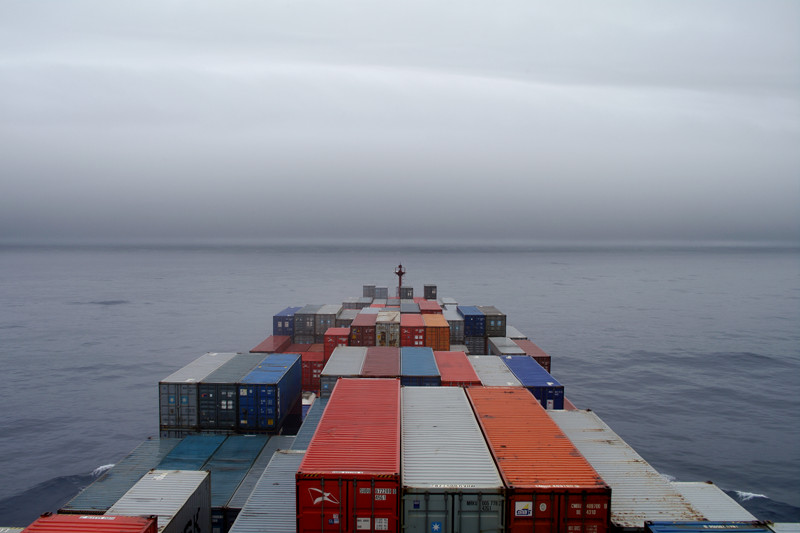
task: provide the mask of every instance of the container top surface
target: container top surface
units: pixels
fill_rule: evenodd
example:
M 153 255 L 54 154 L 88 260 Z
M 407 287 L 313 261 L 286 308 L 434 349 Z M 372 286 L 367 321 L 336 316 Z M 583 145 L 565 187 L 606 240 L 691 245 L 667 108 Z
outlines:
M 406 376 L 440 376 L 432 348 L 426 347 L 402 347 L 400 351 L 401 355 L 401 373 Z
M 111 516 L 54 514 L 47 516 L 42 516 L 23 530 L 27 533 L 65 533 L 69 532 L 124 533 L 141 533 L 153 527 L 154 519 L 141 516 Z M 1 531 L 6 528 L 0 528 Z
M 233 509 L 241 509 L 244 505 L 267 467 L 274 453 L 280 449 L 290 449 L 294 443 L 295 437 L 291 436 L 278 435 L 270 438 L 265 445 L 229 501 L 227 507 Z
M 355 318 L 358 314 L 359 310 L 357 309 L 342 309 L 338 315 L 338 318 L 344 320 L 351 320 Z
M 488 489 L 502 492 L 503 484 L 463 389 L 455 387 L 402 387 L 402 453 L 403 483 L 404 487 L 423 488 L 442 491 Z
M 501 312 L 494 306 L 476 306 L 483 314 L 489 316 L 488 315 L 505 317 L 505 315 Z
M 300 309 L 295 312 L 295 315 L 313 315 L 317 313 L 317 311 L 323 306 L 320 304 L 307 304 Z
M 527 339 L 527 336 L 521 332 L 514 326 L 506 325 L 506 336 L 512 339 Z
M 271 335 L 252 349 L 249 351 L 252 353 L 261 353 L 279 351 L 284 347 L 291 344 L 291 337 L 289 336 Z
M 413 313 L 401 313 L 400 323 L 401 327 L 424 327 L 424 323 L 422 315 Z
M 158 529 L 162 529 L 183 506 L 192 495 L 199 490 L 210 490 L 209 476 L 208 472 L 202 471 L 174 470 L 153 470 L 147 474 L 110 508 L 107 514 L 112 515 L 158 515 Z
M 379 307 L 365 307 L 360 309 L 358 314 L 354 322 L 360 317 L 365 316 L 375 316 L 379 313 L 383 311 L 383 308 Z
M 317 310 L 315 314 L 322 315 L 337 315 L 342 308 L 342 304 L 324 304 Z
M 198 383 L 234 357 L 237 353 L 220 353 L 210 352 L 205 354 L 163 379 L 161 383 Z
M 347 336 L 350 332 L 350 328 L 344 327 L 334 327 L 332 328 L 328 328 L 325 333 L 325 336 L 331 336 L 329 337 L 340 336 Z
M 320 376 L 359 376 L 366 355 L 367 347 L 360 347 L 338 346 L 333 351 Z
M 275 315 L 273 316 L 279 317 L 292 316 L 298 311 L 302 308 L 300 307 L 287 307 Z
M 291 446 L 292 449 L 301 450 L 306 450 L 315 432 L 326 406 L 328 402 L 328 398 L 321 398 L 317 397 L 309 409 L 297 434 L 294 441 Z
M 542 489 L 558 487 L 569 487 L 591 490 L 607 491 L 608 487 L 597 473 L 553 421 L 534 397 L 526 389 L 513 387 L 471 387 L 466 390 L 490 447 L 508 487 L 516 489 Z
M 434 356 L 443 382 L 459 382 L 480 384 L 481 380 L 470 363 L 465 353 L 460 351 L 434 351 Z
M 376 311 L 375 313 L 360 313 L 356 316 L 351 325 L 351 329 L 357 327 L 374 327 L 377 321 L 377 308 L 374 308 Z
M 424 314 L 420 316 L 422 316 L 423 322 L 426 327 L 432 327 L 449 328 L 449 324 L 442 314 Z
M 400 382 L 394 379 L 340 379 L 333 391 L 318 427 L 299 469 L 298 476 L 321 474 L 337 476 L 343 474 L 348 476 L 370 478 L 378 475 L 394 477 L 399 475 L 400 461 Z
M 398 311 L 380 311 L 377 316 L 377 323 L 385 323 L 387 322 L 392 323 L 400 323 L 400 319 L 401 313 Z
M 706 519 L 712 521 L 726 520 L 731 521 L 756 521 L 756 517 L 749 512 L 712 482 L 671 482 L 672 487 L 676 489 L 690 504 L 694 508 L 701 512 Z
M 519 345 L 514 342 L 511 338 L 507 337 L 489 337 L 489 342 L 498 347 L 512 347 L 518 350 Z
M 532 358 L 528 355 L 520 356 L 512 356 L 502 356 L 501 358 L 504 362 L 525 387 L 536 386 L 560 387 L 562 386 L 557 380 Z
M 733 531 L 739 533 L 767 533 L 773 531 L 766 524 L 757 522 L 716 521 L 690 522 L 682 522 L 665 521 L 661 522 L 656 522 L 648 525 L 648 531 L 655 533 L 698 533 L 712 531 Z
M 400 309 L 401 313 L 420 313 L 420 306 L 416 303 L 412 302 L 404 303 L 406 302 L 400 304 Z
M 199 434 L 190 434 L 183 438 L 181 442 L 170 451 L 158 465 L 158 469 L 164 470 L 165 469 L 199 470 L 222 444 L 226 438 L 226 435 Z
M 475 370 L 484 386 L 501 387 L 509 386 L 516 387 L 522 387 L 521 383 L 502 360 L 499 357 L 491 355 L 469 355 L 468 359 Z
M 203 468 L 211 473 L 212 482 L 211 487 L 211 503 L 213 507 L 221 507 L 228 503 L 239 485 L 264 447 L 268 440 L 268 435 L 231 435 L 210 459 Z
M 444 309 L 442 313 L 445 318 L 448 322 L 463 322 L 463 316 L 460 315 L 457 310 L 448 308 L 449 309 Z
M 396 347 L 368 347 L 361 371 L 362 377 L 397 377 L 400 373 L 400 349 Z
M 622 527 L 642 527 L 645 520 L 703 520 L 703 515 L 686 501 L 675 488 L 593 412 L 582 410 L 553 410 L 546 412 L 557 424 L 612 489 L 611 521 Z
M 485 318 L 485 315 L 481 312 L 479 308 L 475 306 L 468 306 L 458 305 L 457 310 L 463 317 L 476 318 Z
M 533 356 L 548 356 L 548 354 L 537 345 L 533 342 L 527 339 L 513 339 L 515 343 L 524 350 L 525 350 L 526 354 Z
M 201 381 L 202 384 L 234 384 L 240 382 L 242 378 L 246 375 L 262 362 L 270 354 L 256 353 L 240 353 Z

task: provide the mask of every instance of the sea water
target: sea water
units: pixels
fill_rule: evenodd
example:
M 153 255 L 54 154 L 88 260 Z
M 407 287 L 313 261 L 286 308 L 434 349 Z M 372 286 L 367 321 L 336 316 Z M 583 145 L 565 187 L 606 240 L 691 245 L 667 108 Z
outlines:
M 55 510 L 143 440 L 158 433 L 158 381 L 208 351 L 248 351 L 271 333 L 272 315 L 288 306 L 333 303 L 361 294 L 363 284 L 395 287 L 394 268 L 401 262 L 408 272 L 404 281 L 420 296 L 424 284 L 437 284 L 440 297 L 451 297 L 466 305 L 495 305 L 520 330 L 552 356 L 552 373 L 565 387 L 566 396 L 580 408 L 591 408 L 662 474 L 677 481 L 713 481 L 761 519 L 800 522 L 800 248 L 753 246 L 398 246 L 336 244 L 325 246 L 0 246 L 0 358 L 3 380 L 0 389 L 0 526 L 25 526 L 43 512 Z

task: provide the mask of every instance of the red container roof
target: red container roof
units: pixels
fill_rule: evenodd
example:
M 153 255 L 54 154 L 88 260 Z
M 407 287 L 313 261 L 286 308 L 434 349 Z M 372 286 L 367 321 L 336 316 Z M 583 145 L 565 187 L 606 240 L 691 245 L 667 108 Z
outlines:
M 466 390 L 503 478 L 509 488 L 589 488 L 606 489 L 607 485 L 545 411 L 539 403 L 527 389 L 516 387 L 471 387 Z
M 318 352 L 314 351 L 314 352 L 309 351 L 307 352 L 302 352 L 301 357 L 303 362 L 324 362 L 324 352 Z
M 284 351 L 287 353 L 299 353 L 306 352 L 310 351 L 312 344 L 292 344 Z
M 287 336 L 279 336 L 271 335 L 255 347 L 249 351 L 252 353 L 268 353 L 281 351 L 291 343 L 291 337 Z
M 512 339 L 520 348 L 524 350 L 527 355 L 537 357 L 535 356 L 544 357 L 551 357 L 534 343 L 532 341 L 525 339 Z
M 350 332 L 350 327 L 342 327 L 340 328 L 328 328 L 325 333 L 325 337 L 332 336 L 330 337 L 341 336 L 348 336 Z
M 413 313 L 401 313 L 400 324 L 401 328 L 404 327 L 424 327 L 425 325 L 421 314 Z
M 309 352 L 324 352 L 324 344 L 322 343 L 314 343 L 316 344 L 311 344 L 308 349 Z
M 453 383 L 468 384 L 477 386 L 481 385 L 481 381 L 474 369 L 474 368 L 467 358 L 465 353 L 460 351 L 433 351 L 437 366 L 440 372 L 442 384 L 453 382 Z
M 441 306 L 436 301 L 432 300 L 424 300 L 424 299 L 418 302 L 419 308 L 421 313 L 437 313 L 441 314 L 442 312 Z
M 351 329 L 354 327 L 375 327 L 377 319 L 377 314 L 363 314 L 359 313 L 356 317 L 351 324 Z
M 89 532 L 96 533 L 155 533 L 157 529 L 157 520 L 156 516 L 148 517 L 88 515 L 52 514 L 54 515 L 43 515 L 22 531 L 26 533 L 84 533 Z
M 363 377 L 377 378 L 382 377 L 396 377 L 400 375 L 400 348 L 396 347 L 368 347 L 366 353 L 364 362 L 362 366 L 361 373 Z
M 369 478 L 376 476 L 399 476 L 400 468 L 400 382 L 396 379 L 353 379 L 343 378 L 338 380 L 313 437 L 298 470 L 298 477 L 327 475 Z

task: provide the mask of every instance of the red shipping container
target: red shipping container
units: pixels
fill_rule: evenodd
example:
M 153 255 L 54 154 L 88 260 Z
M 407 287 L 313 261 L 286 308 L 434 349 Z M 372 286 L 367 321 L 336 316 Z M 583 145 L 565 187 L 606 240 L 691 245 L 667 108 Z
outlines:
M 446 351 L 450 350 L 450 329 L 448 321 L 440 314 L 425 314 L 421 315 L 425 328 L 425 342 L 424 346 L 432 348 L 433 350 Z
M 610 527 L 611 490 L 550 417 L 528 390 L 517 387 L 469 387 L 466 391 L 507 489 L 506 511 L 507 533 L 540 533 L 556 531 L 562 532 L 605 533 Z
M 426 346 L 425 341 L 425 336 L 426 328 L 421 314 L 411 313 L 402 313 L 400 320 L 400 343 L 401 347 L 422 347 Z
M 301 353 L 311 351 L 310 349 L 312 345 L 310 344 L 290 344 L 284 353 Z
M 526 354 L 535 359 L 547 372 L 551 372 L 551 357 L 533 342 L 526 339 L 512 339 L 520 348 L 524 350 Z
M 382 308 L 386 307 L 386 304 L 384 303 L 373 303 L 369 306 L 375 308 Z
M 377 314 L 365 314 L 359 313 L 351 324 L 350 331 L 350 337 L 349 346 L 375 346 Z
M 325 361 L 323 352 L 301 352 L 302 368 L 302 390 L 316 393 L 318 396 L 320 393 L 320 375 L 324 367 Z
M 455 386 L 460 387 L 479 386 L 482 384 L 472 365 L 467 358 L 465 352 L 453 351 L 434 351 L 434 355 L 441 377 L 441 386 Z
M 440 305 L 436 301 L 432 300 L 423 300 L 418 303 L 421 314 L 442 314 L 442 310 Z
M 23 530 L 24 533 L 157 533 L 157 516 L 144 517 L 93 515 L 82 515 L 54 514 L 46 513 Z
M 361 371 L 361 376 L 371 378 L 395 378 L 400 376 L 400 348 L 396 347 L 368 347 L 366 353 L 363 365 Z
M 356 533 L 361 530 L 398 533 L 400 528 L 400 381 L 395 379 L 357 379 L 341 378 L 334 389 L 296 475 L 297 533 Z
M 350 332 L 350 328 L 329 328 L 324 335 L 324 347 L 325 361 L 327 361 L 334 349 L 338 346 L 348 346 Z
M 424 299 L 426 298 L 419 296 L 413 297 L 413 302 L 418 304 L 426 300 Z
M 279 336 L 271 335 L 254 348 L 250 350 L 250 353 L 276 353 L 285 351 L 291 344 L 292 340 L 290 336 Z

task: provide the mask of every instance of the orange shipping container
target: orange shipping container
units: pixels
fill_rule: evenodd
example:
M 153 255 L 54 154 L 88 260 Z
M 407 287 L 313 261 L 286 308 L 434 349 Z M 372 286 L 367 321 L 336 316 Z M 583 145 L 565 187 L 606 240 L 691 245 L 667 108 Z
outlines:
M 541 533 L 554 531 L 576 533 L 605 533 L 609 530 L 611 490 L 548 415 L 535 398 L 526 389 L 515 387 L 469 387 L 466 391 L 499 469 L 507 489 L 506 512 L 508 533 Z
M 447 351 L 450 347 L 450 329 L 449 324 L 442 314 L 423 314 L 421 315 L 425 328 L 425 347 L 429 347 L 436 351 Z

